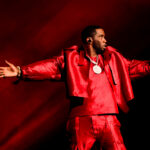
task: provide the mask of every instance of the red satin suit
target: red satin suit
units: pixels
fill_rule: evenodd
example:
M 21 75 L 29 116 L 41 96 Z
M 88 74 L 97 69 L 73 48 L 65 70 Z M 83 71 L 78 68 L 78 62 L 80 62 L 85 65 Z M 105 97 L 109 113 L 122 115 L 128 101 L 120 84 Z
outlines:
M 63 50 L 61 55 L 52 59 L 43 60 L 26 66 L 21 67 L 22 71 L 22 77 L 36 80 L 51 79 L 56 79 L 58 80 L 65 76 L 65 79 L 68 91 L 67 91 L 70 97 L 75 97 L 71 101 L 75 104 L 79 104 L 72 108 L 70 115 L 70 118 L 67 123 L 67 129 L 71 135 L 70 139 L 71 141 L 71 150 L 90 150 L 96 141 L 100 142 L 101 149 L 108 150 L 124 150 L 126 149 L 124 145 L 122 137 L 120 131 L 120 124 L 115 115 L 118 113 L 118 105 L 122 111 L 127 112 L 128 110 L 127 102 L 134 97 L 132 88 L 131 83 L 131 79 L 143 76 L 149 74 L 150 70 L 149 61 L 144 61 L 134 60 L 130 61 L 126 59 L 115 49 L 109 46 L 106 49 L 103 55 L 98 54 L 98 64 L 102 69 L 102 73 L 96 75 L 93 71 L 93 65 L 87 57 L 84 50 L 79 50 L 77 46 L 73 46 Z M 90 59 L 97 60 L 94 57 Z

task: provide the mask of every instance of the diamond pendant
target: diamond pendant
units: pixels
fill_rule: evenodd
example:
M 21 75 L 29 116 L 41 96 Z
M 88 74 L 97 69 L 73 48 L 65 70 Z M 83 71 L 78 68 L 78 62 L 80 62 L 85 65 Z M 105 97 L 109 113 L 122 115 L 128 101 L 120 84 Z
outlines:
M 99 74 L 103 71 L 102 70 L 100 66 L 96 65 L 94 65 L 93 68 L 94 73 Z

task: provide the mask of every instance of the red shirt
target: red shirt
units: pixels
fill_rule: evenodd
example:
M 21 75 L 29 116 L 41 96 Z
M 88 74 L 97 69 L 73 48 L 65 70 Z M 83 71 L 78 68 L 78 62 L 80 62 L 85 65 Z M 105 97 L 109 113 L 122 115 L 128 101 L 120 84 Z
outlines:
M 100 68 L 103 68 L 102 72 L 99 74 L 94 73 L 93 68 L 94 64 L 93 63 L 89 61 L 89 70 L 88 89 L 88 98 L 84 98 L 83 100 L 83 104 L 72 109 L 70 116 L 71 118 L 77 116 L 95 115 L 100 114 L 107 114 L 118 113 L 117 101 L 116 101 L 112 85 L 111 86 L 110 82 L 107 77 L 106 74 L 104 67 L 103 59 L 101 55 L 98 55 L 98 65 L 102 67 Z M 90 58 L 96 62 L 96 57 Z

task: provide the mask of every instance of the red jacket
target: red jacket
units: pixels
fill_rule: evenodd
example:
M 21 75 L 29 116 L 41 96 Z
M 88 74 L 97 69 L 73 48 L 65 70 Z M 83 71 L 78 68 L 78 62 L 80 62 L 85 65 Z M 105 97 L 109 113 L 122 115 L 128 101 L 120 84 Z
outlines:
M 21 67 L 22 71 L 22 77 L 24 78 L 28 78 L 36 80 L 51 79 L 57 79 L 57 80 L 61 79 L 63 73 L 65 72 L 66 82 L 67 82 L 68 90 L 70 96 L 85 97 L 89 96 L 88 95 L 87 87 L 88 85 L 88 62 L 89 60 L 85 58 L 85 53 L 83 50 L 79 50 L 77 46 L 73 46 L 64 50 L 61 55 L 55 58 L 41 61 L 25 66 Z M 104 69 L 106 73 L 108 79 L 112 85 L 117 101 L 118 105 L 121 109 L 122 111 L 126 112 L 128 111 L 127 102 L 128 101 L 134 98 L 131 82 L 131 79 L 143 76 L 149 74 L 150 74 L 150 70 L 149 61 L 144 61 L 134 60 L 130 61 L 126 59 L 115 49 L 110 46 L 108 46 L 105 51 L 103 55 L 104 55 Z

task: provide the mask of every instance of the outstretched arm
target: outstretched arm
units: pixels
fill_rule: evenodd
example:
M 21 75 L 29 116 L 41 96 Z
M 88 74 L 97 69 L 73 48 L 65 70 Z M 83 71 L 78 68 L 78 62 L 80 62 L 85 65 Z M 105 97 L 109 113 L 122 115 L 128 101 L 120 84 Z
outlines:
M 58 80 L 61 79 L 61 75 L 62 71 L 64 68 L 64 56 L 63 55 L 50 59 L 39 61 L 32 64 L 26 65 L 28 66 L 23 66 L 20 68 L 7 61 L 6 62 L 8 65 L 8 67 L 0 67 L 0 77 L 13 77 L 20 76 L 21 74 L 21 78 L 26 79 L 26 78 L 34 80 L 54 79 Z
M 133 60 L 130 64 L 129 70 L 130 74 L 130 76 L 132 79 L 142 77 L 146 75 L 149 75 L 150 73 L 150 61 L 143 61 L 137 60 Z
M 36 62 L 32 64 L 25 66 L 21 67 L 22 74 L 22 78 L 24 79 L 28 78 L 29 79 L 36 80 L 53 79 L 57 80 L 61 79 L 62 72 L 64 68 L 64 56 L 62 55 L 51 59 L 48 59 Z
M 139 78 L 150 74 L 150 61 L 146 61 L 145 59 L 145 61 L 139 60 L 128 60 L 124 58 L 124 60 L 125 60 L 128 67 L 129 73 L 131 79 Z

